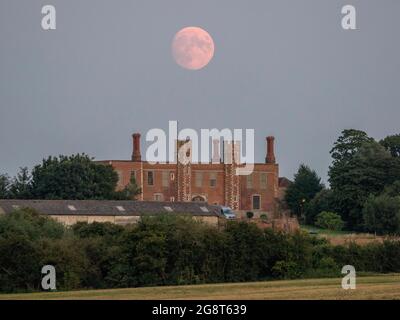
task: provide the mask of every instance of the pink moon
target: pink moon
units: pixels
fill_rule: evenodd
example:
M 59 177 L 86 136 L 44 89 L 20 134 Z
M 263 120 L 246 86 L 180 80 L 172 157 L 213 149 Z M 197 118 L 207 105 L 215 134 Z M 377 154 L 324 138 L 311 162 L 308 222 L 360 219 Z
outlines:
M 191 70 L 198 70 L 203 68 L 210 62 L 214 55 L 214 42 L 210 34 L 201 28 L 197 27 L 186 27 L 179 31 L 175 36 L 172 43 L 172 54 L 177 64 L 184 68 Z

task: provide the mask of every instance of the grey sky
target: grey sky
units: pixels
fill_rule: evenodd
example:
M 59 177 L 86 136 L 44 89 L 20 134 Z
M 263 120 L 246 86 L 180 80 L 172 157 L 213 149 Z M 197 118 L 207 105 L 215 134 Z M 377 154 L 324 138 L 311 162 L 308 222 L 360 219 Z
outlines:
M 138 131 L 144 133 L 153 127 L 168 128 L 168 120 L 179 120 L 181 128 L 256 128 L 256 160 L 262 162 L 265 155 L 265 135 L 276 135 L 276 152 L 282 175 L 291 177 L 302 161 L 311 166 L 325 179 L 330 160 L 329 149 L 343 128 L 359 128 L 379 139 L 389 134 L 400 133 L 400 99 L 400 0 L 275 0 L 201 0 L 145 0 L 90 0 L 82 1 L 40 0 L 1 0 L 0 5 L 0 171 L 14 175 L 20 166 L 32 166 L 49 155 L 85 152 L 99 159 L 129 159 L 131 154 L 131 133 Z M 214 39 L 216 48 L 215 57 L 205 69 L 193 72 L 182 69 L 173 61 L 170 49 L 171 41 L 176 32 L 186 26 L 199 26 L 208 31 Z M 357 7 L 358 31 L 344 31 L 341 27 L 341 7 L 351 3 Z M 41 30 L 41 6 L 52 3 L 57 8 L 57 31 Z

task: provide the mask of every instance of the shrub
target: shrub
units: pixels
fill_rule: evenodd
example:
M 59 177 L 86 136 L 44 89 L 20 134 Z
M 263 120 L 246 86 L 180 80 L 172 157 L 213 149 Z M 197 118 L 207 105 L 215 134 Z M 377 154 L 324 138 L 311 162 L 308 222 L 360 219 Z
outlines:
M 334 194 L 332 190 L 328 189 L 324 189 L 317 193 L 316 195 L 305 207 L 305 222 L 308 224 L 315 224 L 316 216 L 320 213 L 324 211 L 335 211 Z
M 319 214 L 318 214 L 316 218 L 315 225 L 321 228 L 332 230 L 341 230 L 343 227 L 344 223 L 340 216 L 337 213 L 324 211 Z
M 376 197 L 371 195 L 364 204 L 363 213 L 365 228 L 369 231 L 375 232 L 379 234 L 400 234 L 400 197 L 392 197 L 388 195 L 384 194 Z
M 254 217 L 254 213 L 250 211 L 248 211 L 247 213 L 246 211 L 246 216 L 248 219 L 252 219 Z
M 272 269 L 272 273 L 274 277 L 282 279 L 292 279 L 297 278 L 301 276 L 301 272 L 299 267 L 295 262 L 291 261 L 278 261 L 273 267 Z
M 340 267 L 348 264 L 354 265 L 357 271 L 368 272 L 400 272 L 400 241 L 388 241 L 361 246 L 352 243 L 345 246 L 332 246 L 326 240 L 315 238 L 301 232 L 290 234 L 270 229 L 263 230 L 253 223 L 229 221 L 225 229 L 219 229 L 196 221 L 188 217 L 166 215 L 144 218 L 136 225 L 118 226 L 106 223 L 76 224 L 70 229 L 65 229 L 63 225 L 34 213 L 22 210 L 12 214 L 0 217 L 0 292 L 33 291 L 40 291 L 41 269 L 46 264 L 55 265 L 57 276 L 57 290 L 117 288 L 125 287 L 223 282 L 254 281 L 275 278 L 290 278 L 340 276 Z

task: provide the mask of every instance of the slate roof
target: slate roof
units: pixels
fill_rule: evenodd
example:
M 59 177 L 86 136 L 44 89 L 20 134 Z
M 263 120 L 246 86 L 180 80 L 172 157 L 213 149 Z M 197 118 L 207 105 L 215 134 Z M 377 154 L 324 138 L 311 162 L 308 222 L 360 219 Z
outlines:
M 114 201 L 92 200 L 10 200 L 0 200 L 0 214 L 9 213 L 19 208 L 30 208 L 35 210 L 42 214 L 49 215 L 83 215 L 106 216 L 134 216 L 168 214 L 190 214 L 196 216 L 218 216 L 220 211 L 220 207 L 201 202 L 166 202 L 144 201 Z

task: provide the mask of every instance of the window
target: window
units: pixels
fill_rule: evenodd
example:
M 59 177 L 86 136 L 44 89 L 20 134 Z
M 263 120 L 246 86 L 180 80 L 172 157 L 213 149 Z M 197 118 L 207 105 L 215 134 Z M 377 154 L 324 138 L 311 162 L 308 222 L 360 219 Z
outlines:
M 202 187 L 203 177 L 203 173 L 201 172 L 196 172 L 196 174 L 195 183 L 196 187 Z
M 210 173 L 210 187 L 216 187 L 217 184 L 216 173 Z
M 157 193 L 155 193 L 153 197 L 154 199 L 154 201 L 163 201 L 163 194 Z
M 163 171 L 162 174 L 162 186 L 165 187 L 169 187 L 169 172 L 167 171 Z
M 148 172 L 147 173 L 147 183 L 149 186 L 153 186 L 154 184 L 154 172 L 150 171 Z
M 267 189 L 267 173 L 261 173 L 260 176 L 260 188 L 263 189 Z
M 254 188 L 253 187 L 253 178 L 251 174 L 249 175 L 247 175 L 246 178 L 246 185 L 248 189 Z
M 253 211 L 254 210 L 260 210 L 260 196 L 258 195 L 253 195 L 252 204 Z

